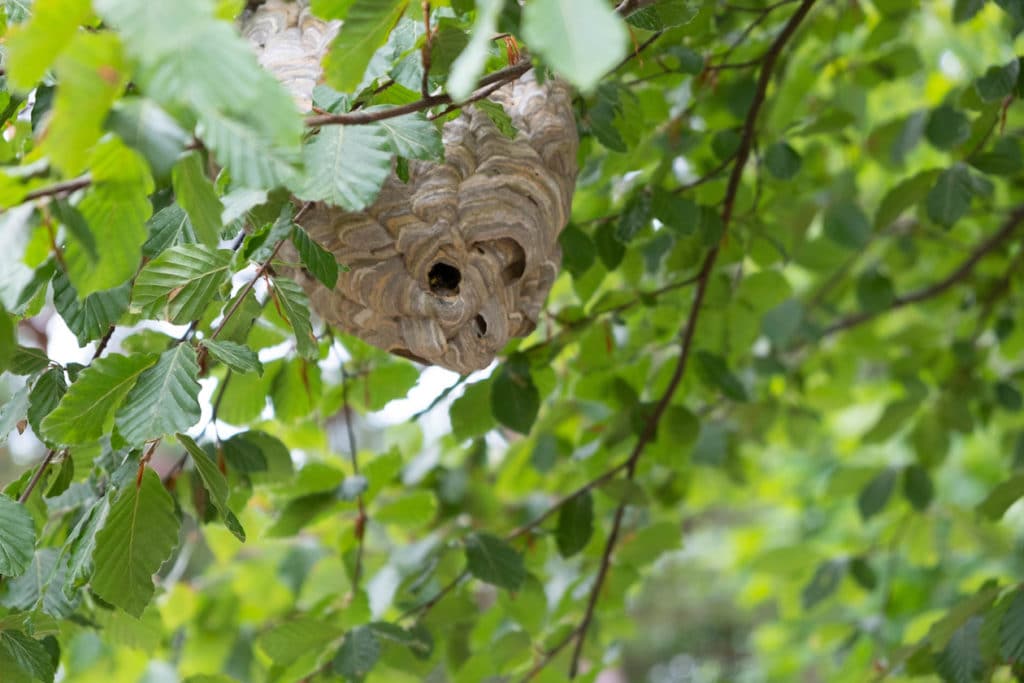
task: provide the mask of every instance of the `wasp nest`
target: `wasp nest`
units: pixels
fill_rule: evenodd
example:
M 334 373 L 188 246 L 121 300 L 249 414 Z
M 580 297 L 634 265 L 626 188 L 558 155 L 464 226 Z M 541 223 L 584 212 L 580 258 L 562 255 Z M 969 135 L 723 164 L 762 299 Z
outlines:
M 423 363 L 436 364 L 464 374 L 487 366 L 511 337 L 527 335 L 534 329 L 549 290 L 559 270 L 561 256 L 557 237 L 568 220 L 576 172 L 577 135 L 568 86 L 554 79 L 540 85 L 530 73 L 490 95 L 490 99 L 502 105 L 519 132 L 514 140 L 504 136 L 485 113 L 469 105 L 442 129 L 446 159 L 441 163 L 410 161 L 407 183 L 393 175 L 385 182 L 375 203 L 362 212 L 350 212 L 322 203 L 309 208 L 301 221 L 311 236 L 349 267 L 331 291 L 310 276 L 297 274 L 319 316 L 378 347 Z M 312 88 L 320 80 L 320 60 L 338 27 L 311 16 L 305 0 L 292 3 L 270 0 L 243 20 L 243 34 L 258 47 L 261 63 L 285 84 L 300 106 L 308 110 Z

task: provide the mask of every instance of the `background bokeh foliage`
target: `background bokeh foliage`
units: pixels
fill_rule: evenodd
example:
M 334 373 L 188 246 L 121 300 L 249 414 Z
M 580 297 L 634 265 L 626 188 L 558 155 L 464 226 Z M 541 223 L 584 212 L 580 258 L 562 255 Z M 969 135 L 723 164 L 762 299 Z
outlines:
M 1020 680 L 1024 641 L 1024 394 L 1024 236 L 1022 0 L 623 0 L 434 1 L 312 0 L 319 17 L 345 20 L 305 120 L 235 30 L 242 0 L 0 0 L 0 498 L 0 681 L 566 681 L 729 681 Z M 420 367 L 323 327 L 288 270 L 301 266 L 329 286 L 345 268 L 302 230 L 303 199 L 363 209 L 391 170 L 443 155 L 439 127 L 473 101 L 511 136 L 510 118 L 486 98 L 487 88 L 519 78 L 531 64 L 541 78 L 564 78 L 576 87 L 580 170 L 571 221 L 561 236 L 564 265 L 535 333 L 509 345 L 497 366 L 467 378 Z

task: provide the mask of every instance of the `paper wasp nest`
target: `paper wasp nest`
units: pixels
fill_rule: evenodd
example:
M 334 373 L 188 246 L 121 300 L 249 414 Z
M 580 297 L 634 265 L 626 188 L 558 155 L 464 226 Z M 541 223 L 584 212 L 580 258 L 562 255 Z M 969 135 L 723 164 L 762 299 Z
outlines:
M 554 79 L 539 85 L 531 72 L 489 96 L 504 107 L 519 132 L 515 140 L 504 137 L 484 113 L 469 105 L 458 118 L 443 125 L 444 163 L 410 161 L 407 184 L 391 174 L 374 204 L 358 214 L 321 203 L 309 209 L 300 221 L 312 237 L 350 268 L 331 291 L 306 274 L 296 274 L 311 298 L 313 308 L 326 320 L 380 348 L 428 364 L 436 364 L 464 374 L 487 366 L 511 337 L 527 335 L 535 328 L 546 296 L 558 272 L 561 256 L 557 236 L 568 220 L 576 173 L 577 135 L 568 86 Z M 243 33 L 258 49 L 261 63 L 284 83 L 302 108 L 309 110 L 312 88 L 320 80 L 320 61 L 338 27 L 311 16 L 305 0 L 293 3 L 270 0 L 243 19 Z

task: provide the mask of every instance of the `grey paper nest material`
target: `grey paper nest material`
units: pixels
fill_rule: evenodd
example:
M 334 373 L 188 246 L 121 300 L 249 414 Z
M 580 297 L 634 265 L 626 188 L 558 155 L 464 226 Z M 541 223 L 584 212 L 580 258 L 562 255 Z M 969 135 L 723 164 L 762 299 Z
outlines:
M 471 106 L 443 128 L 444 163 L 410 162 L 407 184 L 392 176 L 385 183 L 375 204 L 358 214 L 321 203 L 308 210 L 301 222 L 311 236 L 349 267 L 332 291 L 300 272 L 297 276 L 311 298 L 313 308 L 326 320 L 382 349 L 428 364 L 436 364 L 464 374 L 487 366 L 511 337 L 528 335 L 534 328 L 561 261 L 557 236 L 568 220 L 576 174 L 577 135 L 568 85 L 554 79 L 539 85 L 531 73 L 497 91 L 489 98 L 503 105 L 519 132 L 515 140 L 506 139 L 484 113 Z M 243 33 L 258 46 L 261 63 L 283 81 L 301 106 L 308 108 L 311 89 L 319 79 L 319 62 L 337 27 L 313 18 L 304 4 L 273 1 L 260 7 L 244 21 Z

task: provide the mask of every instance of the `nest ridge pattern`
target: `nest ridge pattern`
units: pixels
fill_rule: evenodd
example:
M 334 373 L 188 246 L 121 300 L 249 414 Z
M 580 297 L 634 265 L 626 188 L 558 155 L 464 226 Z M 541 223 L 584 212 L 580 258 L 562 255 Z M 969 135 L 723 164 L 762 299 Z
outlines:
M 405 184 L 393 174 L 384 184 L 376 201 L 362 212 L 352 212 L 318 202 L 307 210 L 301 222 L 311 236 L 349 267 L 332 291 L 301 270 L 294 274 L 310 296 L 313 309 L 327 321 L 381 349 L 427 364 L 436 364 L 463 374 L 487 367 L 510 339 L 533 332 L 562 259 L 557 236 L 568 220 L 576 174 L 577 135 L 569 86 L 554 79 L 539 84 L 532 72 L 494 92 L 489 99 L 502 105 L 519 132 L 513 140 L 503 135 L 484 112 L 470 105 L 443 127 L 445 159 L 442 163 L 411 161 Z M 243 19 L 243 33 L 259 51 L 260 62 L 284 83 L 300 106 L 308 110 L 312 89 L 320 78 L 320 61 L 339 25 L 314 18 L 304 1 L 293 3 L 271 0 Z

